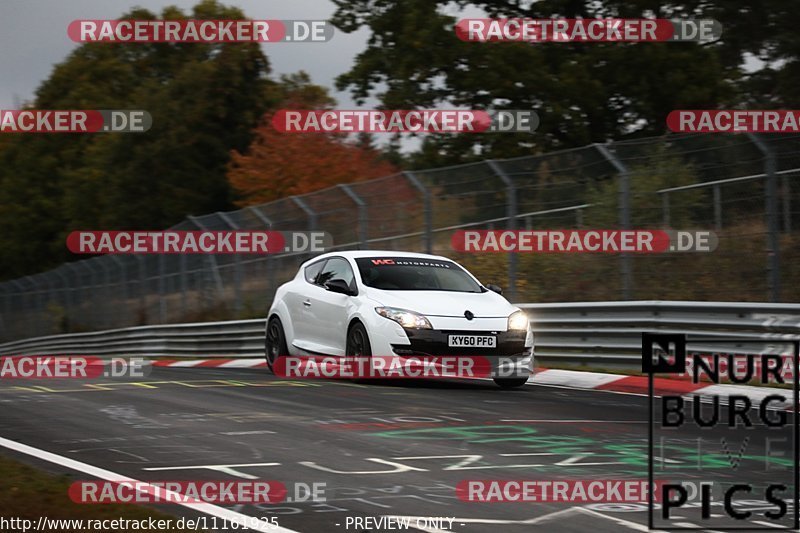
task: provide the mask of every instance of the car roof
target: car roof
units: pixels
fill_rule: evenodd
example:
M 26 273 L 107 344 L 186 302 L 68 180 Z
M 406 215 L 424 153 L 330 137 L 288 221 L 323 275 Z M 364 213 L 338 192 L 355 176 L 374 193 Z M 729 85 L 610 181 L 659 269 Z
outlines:
M 353 259 L 368 257 L 405 257 L 427 259 L 435 259 L 451 261 L 451 259 L 443 256 L 412 252 L 395 251 L 385 250 L 350 250 L 346 251 L 338 251 L 325 253 L 305 261 L 303 265 L 322 259 L 336 256 Z

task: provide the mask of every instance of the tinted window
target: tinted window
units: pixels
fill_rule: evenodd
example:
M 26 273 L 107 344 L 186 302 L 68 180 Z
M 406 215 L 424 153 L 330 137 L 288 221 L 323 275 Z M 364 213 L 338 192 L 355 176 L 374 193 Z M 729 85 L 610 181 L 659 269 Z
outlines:
M 323 269 L 318 275 L 316 279 L 316 283 L 323 286 L 328 280 L 339 279 L 345 281 L 353 290 L 355 287 L 353 270 L 345 259 L 339 258 L 331 258 L 326 261 Z
M 430 290 L 477 293 L 486 291 L 463 268 L 451 261 L 430 259 L 387 257 L 370 257 L 356 259 L 363 283 L 367 286 L 387 290 Z
M 307 282 L 314 283 L 317 275 L 320 271 L 325 262 L 324 259 L 323 261 L 319 261 L 308 266 L 305 269 L 304 275 Z

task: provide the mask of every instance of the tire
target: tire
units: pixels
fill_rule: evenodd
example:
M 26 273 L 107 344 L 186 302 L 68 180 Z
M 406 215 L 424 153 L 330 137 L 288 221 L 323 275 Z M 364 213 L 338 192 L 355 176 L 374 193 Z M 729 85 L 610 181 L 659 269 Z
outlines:
M 269 321 L 266 329 L 265 340 L 265 356 L 267 367 L 272 371 L 274 362 L 281 356 L 285 356 L 289 355 L 282 323 L 278 317 L 272 317 Z
M 366 329 L 359 321 L 352 325 L 348 331 L 347 336 L 345 354 L 345 358 L 354 357 L 372 357 L 372 352 L 371 347 Z M 359 384 L 370 384 L 372 380 L 365 378 L 354 378 L 353 382 Z
M 372 357 L 372 352 L 371 347 L 366 329 L 360 322 L 357 322 L 350 327 L 347 336 L 345 354 L 348 357 Z
M 504 389 L 508 389 L 517 388 L 522 386 L 528 381 L 528 377 L 517 377 L 513 378 L 494 378 L 495 383 L 500 387 Z

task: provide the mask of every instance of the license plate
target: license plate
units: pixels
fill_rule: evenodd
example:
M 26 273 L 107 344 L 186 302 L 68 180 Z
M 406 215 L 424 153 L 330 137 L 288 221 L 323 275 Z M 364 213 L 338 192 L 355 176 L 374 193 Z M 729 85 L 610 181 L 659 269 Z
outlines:
M 496 348 L 496 337 L 492 336 L 462 335 L 449 335 L 448 342 L 448 347 L 490 348 Z

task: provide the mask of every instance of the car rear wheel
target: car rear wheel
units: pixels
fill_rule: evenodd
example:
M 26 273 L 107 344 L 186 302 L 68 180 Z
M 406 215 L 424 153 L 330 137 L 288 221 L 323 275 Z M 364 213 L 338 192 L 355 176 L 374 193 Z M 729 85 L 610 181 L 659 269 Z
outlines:
M 508 389 L 520 387 L 524 385 L 528 381 L 528 377 L 517 377 L 513 378 L 494 378 L 495 383 L 499 386 L 504 389 Z
M 280 356 L 286 356 L 288 353 L 284 332 L 281 321 L 278 317 L 272 317 L 268 323 L 266 334 L 265 356 L 268 369 L 272 370 L 274 364 Z

